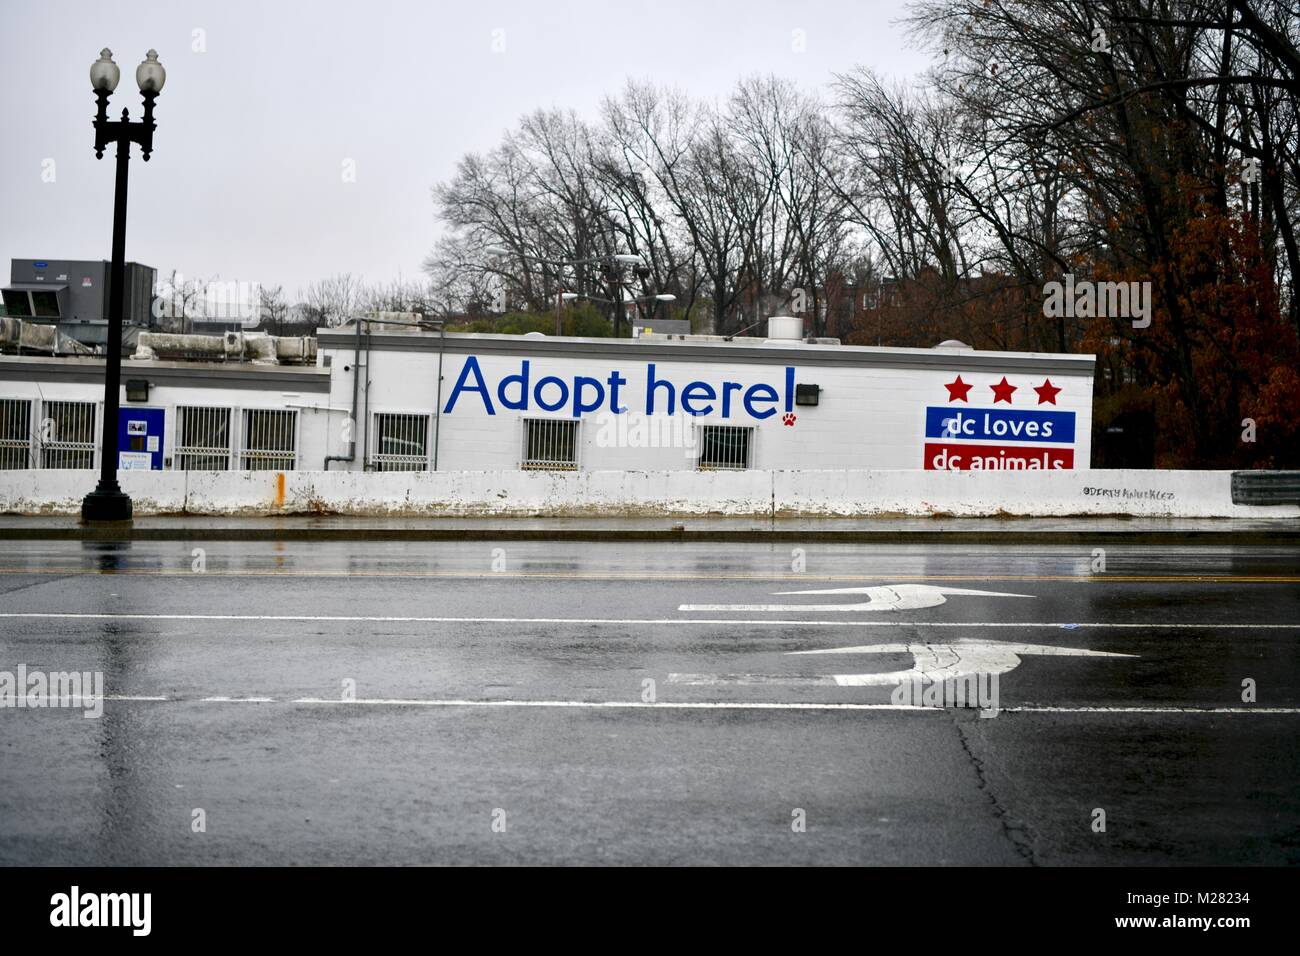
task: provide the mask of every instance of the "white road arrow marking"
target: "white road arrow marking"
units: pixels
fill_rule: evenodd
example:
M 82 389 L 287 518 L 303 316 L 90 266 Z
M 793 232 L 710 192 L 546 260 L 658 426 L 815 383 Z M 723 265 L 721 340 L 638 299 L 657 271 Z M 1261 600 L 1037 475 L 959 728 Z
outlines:
M 793 652 L 787 652 L 792 655 L 909 653 L 914 657 L 913 666 L 907 670 L 880 673 L 831 675 L 837 686 L 867 686 L 896 685 L 904 681 L 921 680 L 936 682 L 971 674 L 1003 674 L 1020 665 L 1022 656 L 1063 656 L 1131 658 L 1135 655 L 1044 645 L 974 640 L 959 640 L 942 644 L 910 643 L 893 643 Z
M 842 612 L 863 611 L 873 612 L 907 610 L 933 607 L 946 603 L 945 595 L 965 595 L 1027 598 L 1031 595 L 917 584 L 894 585 L 780 592 L 775 593 L 782 595 L 813 594 L 864 594 L 869 597 L 867 602 L 847 604 L 687 604 L 679 606 L 679 611 L 734 611 L 757 612 L 810 611 Z

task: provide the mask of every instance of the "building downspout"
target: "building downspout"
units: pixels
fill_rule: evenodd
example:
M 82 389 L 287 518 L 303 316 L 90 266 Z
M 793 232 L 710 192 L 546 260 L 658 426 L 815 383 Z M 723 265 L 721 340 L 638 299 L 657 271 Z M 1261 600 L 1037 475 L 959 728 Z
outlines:
M 437 382 L 437 393 L 435 409 L 435 425 L 433 459 L 433 470 L 438 471 L 438 459 L 440 424 L 442 409 L 441 397 L 442 391 L 443 367 L 443 358 L 445 347 L 445 329 L 441 324 L 439 328 L 440 340 Z
M 356 321 L 356 335 L 354 347 L 353 378 L 353 391 L 351 415 L 354 436 L 348 455 L 329 456 L 325 457 L 325 471 L 331 461 L 355 462 L 357 441 L 355 437 L 358 415 L 359 386 L 362 328 L 362 323 L 374 320 L 357 317 Z M 369 387 L 370 333 L 367 329 L 366 334 L 366 372 L 365 403 L 366 413 L 361 440 L 368 450 L 368 393 Z M 445 347 L 445 331 L 441 322 L 438 328 L 440 336 L 438 398 L 440 410 L 443 355 Z M 386 324 L 404 325 L 428 329 L 424 322 L 404 322 L 385 319 Z M 433 468 L 437 470 L 438 419 L 435 423 L 435 442 Z M 368 470 L 368 451 L 363 451 L 362 461 L 364 470 Z
M 356 318 L 356 334 L 354 350 L 353 375 L 353 390 L 351 411 L 352 431 L 352 440 L 350 444 L 350 450 L 347 455 L 327 456 L 324 460 L 324 470 L 328 472 L 330 461 L 355 462 L 356 454 L 356 428 L 358 393 L 358 378 L 360 374 L 359 360 L 361 344 L 361 318 Z
M 368 453 L 369 391 L 370 382 L 369 367 L 371 359 L 371 342 L 369 329 L 365 335 L 365 367 L 366 375 L 364 389 L 364 409 L 365 413 L 362 419 L 363 428 L 362 433 L 362 456 L 363 472 L 369 471 Z

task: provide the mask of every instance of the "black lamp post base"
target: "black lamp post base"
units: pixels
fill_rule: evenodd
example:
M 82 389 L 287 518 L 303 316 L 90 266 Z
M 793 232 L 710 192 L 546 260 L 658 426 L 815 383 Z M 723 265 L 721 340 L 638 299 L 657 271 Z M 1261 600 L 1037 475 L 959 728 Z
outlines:
M 133 518 L 132 500 L 129 496 L 116 488 L 107 490 L 98 488 L 86 496 L 83 501 L 81 515 L 83 523 L 91 523 L 112 522 L 116 523 L 131 522 Z

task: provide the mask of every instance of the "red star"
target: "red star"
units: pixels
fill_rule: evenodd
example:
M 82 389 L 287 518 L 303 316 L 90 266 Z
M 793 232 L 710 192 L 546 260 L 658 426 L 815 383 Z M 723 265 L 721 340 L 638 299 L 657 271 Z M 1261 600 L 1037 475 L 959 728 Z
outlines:
M 1049 379 L 1045 379 L 1044 385 L 1033 388 L 1040 398 L 1038 404 L 1050 403 L 1056 405 L 1056 395 L 1062 390 L 1052 385 Z
M 994 403 L 1001 401 L 1005 401 L 1010 405 L 1012 402 L 1012 393 L 1018 388 L 1009 384 L 1004 375 L 1000 383 L 990 386 L 994 393 Z
M 968 402 L 967 394 L 972 386 L 962 381 L 959 374 L 954 382 L 945 384 L 945 388 L 949 390 L 949 402 L 957 400 Z

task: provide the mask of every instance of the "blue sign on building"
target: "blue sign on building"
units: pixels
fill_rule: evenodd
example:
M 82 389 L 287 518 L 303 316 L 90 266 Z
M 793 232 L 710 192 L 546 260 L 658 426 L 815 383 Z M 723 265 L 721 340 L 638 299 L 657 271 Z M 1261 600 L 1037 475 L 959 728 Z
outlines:
M 165 409 L 128 406 L 121 409 L 119 416 L 118 447 L 118 470 L 163 470 Z
M 926 437 L 931 438 L 1068 443 L 1075 442 L 1075 411 L 960 409 L 931 406 L 926 409 Z

